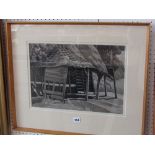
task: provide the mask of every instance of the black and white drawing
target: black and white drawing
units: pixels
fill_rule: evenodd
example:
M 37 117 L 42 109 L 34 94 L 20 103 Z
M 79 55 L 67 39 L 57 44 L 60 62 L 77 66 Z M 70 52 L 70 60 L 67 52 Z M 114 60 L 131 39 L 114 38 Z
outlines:
M 123 105 L 124 91 L 125 63 L 125 46 L 121 45 L 100 45 L 78 44 L 61 44 L 39 43 L 29 43 L 30 72 L 31 82 L 31 93 L 32 107 L 63 109 L 83 111 L 100 112 L 106 113 L 123 114 L 123 110 L 124 104 Z

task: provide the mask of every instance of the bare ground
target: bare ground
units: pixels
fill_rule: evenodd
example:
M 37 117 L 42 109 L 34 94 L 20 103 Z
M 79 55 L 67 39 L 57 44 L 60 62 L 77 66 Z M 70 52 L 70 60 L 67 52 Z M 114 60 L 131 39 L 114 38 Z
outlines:
M 39 98 L 34 98 L 32 99 L 33 105 L 31 106 L 36 107 L 46 108 L 63 109 L 73 110 L 84 111 L 101 112 L 108 113 L 123 114 L 123 103 L 122 96 L 118 95 L 118 96 L 117 100 L 110 96 L 111 97 L 103 97 L 98 100 L 94 99 L 88 99 L 88 101 L 86 101 L 83 99 L 66 99 L 65 102 L 64 102 L 57 100 Z

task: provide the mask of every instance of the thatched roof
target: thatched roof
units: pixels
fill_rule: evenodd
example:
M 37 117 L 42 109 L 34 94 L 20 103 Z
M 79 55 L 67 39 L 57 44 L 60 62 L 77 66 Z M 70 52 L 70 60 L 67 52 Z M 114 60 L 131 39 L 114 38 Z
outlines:
M 105 65 L 97 49 L 92 45 L 64 45 L 62 46 L 58 46 L 57 50 L 54 56 L 50 59 L 48 61 L 54 65 L 52 66 L 69 66 L 85 68 L 93 68 L 101 72 L 107 73 L 107 70 Z

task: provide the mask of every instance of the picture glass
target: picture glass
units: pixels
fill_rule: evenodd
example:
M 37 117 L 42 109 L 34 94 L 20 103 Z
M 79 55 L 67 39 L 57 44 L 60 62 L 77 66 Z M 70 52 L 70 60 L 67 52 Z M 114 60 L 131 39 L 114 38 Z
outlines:
M 15 102 L 14 110 L 15 126 L 28 129 L 43 130 L 51 132 L 54 131 L 59 131 L 75 133 L 94 134 L 141 134 L 143 126 L 143 114 L 146 84 L 146 71 L 147 59 L 146 57 L 148 45 L 148 26 L 122 25 L 97 25 L 47 24 L 28 24 L 24 25 L 16 24 L 11 24 L 11 39 L 13 63 L 13 71 Z M 75 120 L 79 120 L 78 124 Z

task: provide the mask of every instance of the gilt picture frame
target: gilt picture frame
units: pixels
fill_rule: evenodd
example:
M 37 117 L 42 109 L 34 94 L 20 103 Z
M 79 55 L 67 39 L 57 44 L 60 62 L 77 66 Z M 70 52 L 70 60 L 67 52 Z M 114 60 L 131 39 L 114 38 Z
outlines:
M 8 56 L 7 60 L 9 89 L 8 87 L 10 102 L 12 125 L 12 130 L 34 132 L 52 134 L 144 134 L 145 116 L 145 110 L 147 94 L 147 73 L 149 54 L 150 23 L 118 23 L 106 22 L 102 23 L 92 22 L 13 22 L 7 21 L 6 26 L 7 46 Z

